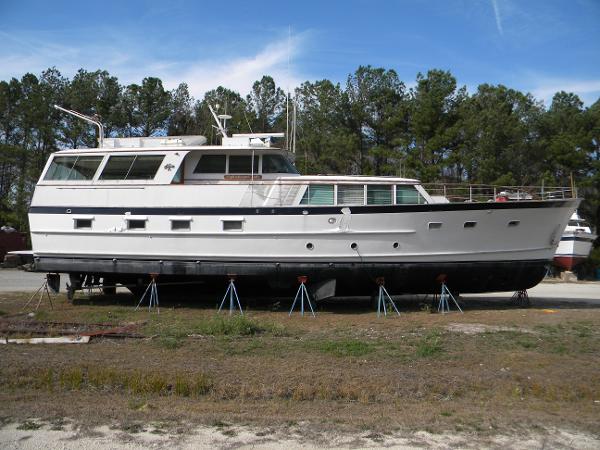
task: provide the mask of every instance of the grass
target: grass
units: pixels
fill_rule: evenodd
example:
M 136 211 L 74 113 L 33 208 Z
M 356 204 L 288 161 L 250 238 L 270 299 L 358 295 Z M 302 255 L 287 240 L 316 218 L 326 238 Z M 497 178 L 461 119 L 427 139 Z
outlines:
M 268 321 L 263 321 L 239 315 L 231 316 L 224 316 L 216 315 L 211 317 L 191 320 L 164 320 L 159 317 L 153 317 L 151 322 L 145 326 L 143 330 L 146 334 L 160 336 L 159 345 L 165 348 L 177 348 L 183 345 L 182 339 L 188 336 L 193 335 L 223 337 L 252 337 L 260 335 L 279 336 L 285 336 L 289 333 L 283 325 Z
M 21 388 L 26 387 L 33 389 L 51 392 L 58 390 L 68 391 L 83 390 L 109 392 L 125 392 L 134 395 L 153 395 L 166 396 L 173 395 L 187 397 L 197 397 L 205 395 L 211 392 L 213 386 L 212 377 L 199 371 L 189 374 L 177 374 L 173 376 L 166 376 L 161 373 L 153 371 L 121 371 L 113 368 L 93 367 L 71 367 L 66 369 L 56 371 L 49 369 L 43 371 L 27 370 L 16 373 L 8 371 L 0 370 L 0 374 L 9 377 L 8 382 L 4 382 L 3 387 Z
M 254 336 L 260 334 L 269 334 L 275 336 L 281 336 L 285 335 L 285 329 L 283 325 L 277 324 L 270 322 L 263 322 L 243 316 L 233 316 L 229 317 L 219 316 L 215 316 L 207 320 L 198 322 L 192 327 L 197 334 L 215 336 Z
M 357 357 L 369 354 L 375 351 L 376 345 L 356 339 L 348 339 L 344 340 L 327 340 L 314 342 L 313 347 L 322 353 L 329 354 L 339 357 Z
M 73 306 L 57 299 L 54 310 L 42 310 L 38 316 L 50 321 L 131 323 L 145 321 L 136 331 L 154 339 L 93 339 L 88 346 L 4 346 L 0 368 L 0 399 L 3 403 L 3 413 L 18 423 L 30 417 L 51 417 L 64 403 L 77 421 L 85 418 L 91 402 L 97 413 L 88 421 L 110 423 L 114 420 L 145 423 L 150 420 L 195 420 L 209 422 L 217 417 L 232 422 L 240 421 L 341 423 L 349 426 L 388 427 L 418 427 L 427 422 L 435 429 L 489 430 L 488 425 L 531 423 L 566 424 L 591 428 L 597 424 L 600 377 L 596 369 L 600 364 L 600 310 L 559 310 L 554 314 L 543 314 L 535 310 L 465 310 L 465 315 L 441 315 L 412 311 L 380 321 L 372 311 L 320 312 L 316 318 L 288 317 L 287 312 L 253 311 L 243 316 L 216 315 L 213 309 L 183 306 L 162 308 L 160 314 L 132 310 L 133 306 L 105 305 L 100 298 L 96 305 L 80 304 Z M 451 322 L 509 327 L 515 331 L 490 331 L 473 335 L 445 329 Z M 24 301 L 0 304 L 9 315 L 16 311 Z
M 417 344 L 415 352 L 418 357 L 423 358 L 427 358 L 435 356 L 443 352 L 443 348 L 442 344 L 441 333 L 437 330 L 432 330 L 425 335 Z
M 173 350 L 178 348 L 184 345 L 184 341 L 182 337 L 174 336 L 160 336 L 156 341 L 159 346 L 169 350 Z
M 17 426 L 18 431 L 19 430 L 37 430 L 42 427 L 42 425 L 38 423 L 28 420 L 26 420 Z

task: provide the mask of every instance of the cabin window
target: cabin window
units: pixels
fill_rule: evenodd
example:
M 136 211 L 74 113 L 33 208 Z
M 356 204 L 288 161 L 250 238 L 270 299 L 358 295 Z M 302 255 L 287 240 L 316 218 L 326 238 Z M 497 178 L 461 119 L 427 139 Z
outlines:
M 442 227 L 442 223 L 440 222 L 429 222 L 428 225 L 428 227 L 430 230 L 439 229 Z
M 226 171 L 226 155 L 202 155 L 199 161 L 194 170 L 194 173 L 203 174 L 224 174 Z
M 77 229 L 91 229 L 92 227 L 92 219 L 74 219 L 74 228 Z
M 67 156 L 55 156 L 52 161 L 50 166 L 44 178 L 46 180 L 66 180 L 77 158 L 76 156 L 71 157 Z
M 364 205 L 364 185 L 338 185 L 338 189 L 337 198 L 339 205 Z
M 568 225 L 568 226 L 577 227 L 590 227 L 590 226 L 586 221 L 582 220 L 569 220 Z
M 243 221 L 241 220 L 223 220 L 223 231 L 242 231 L 243 227 Z
M 520 223 L 520 221 L 518 220 L 512 220 L 508 222 L 508 226 L 511 227 L 515 227 L 519 225 Z
M 240 155 L 229 155 L 229 164 L 228 173 L 233 174 L 248 174 L 252 173 L 252 156 Z M 258 174 L 258 159 L 259 159 L 256 155 L 254 158 L 254 168 L 253 173 Z
M 477 224 L 477 222 L 475 221 L 468 221 L 463 224 L 464 228 L 475 228 Z
M 189 231 L 191 228 L 191 220 L 171 220 L 171 229 L 174 231 Z
M 367 205 L 388 205 L 392 204 L 392 186 L 386 185 L 367 185 Z
M 298 172 L 288 159 L 281 155 L 266 154 L 262 156 L 262 174 L 271 173 L 288 173 L 297 174 Z
M 111 156 L 108 161 L 102 172 L 100 179 L 105 180 L 150 180 L 154 178 L 164 158 L 164 155 L 131 155 L 127 156 Z
M 130 220 L 127 220 L 127 228 L 130 230 L 144 230 L 146 227 L 146 220 L 134 219 Z
M 334 185 L 309 185 L 307 188 L 305 193 L 300 202 L 300 204 L 305 205 L 334 205 Z
M 174 176 L 171 182 L 173 184 L 179 184 L 183 183 L 183 179 L 184 171 L 185 164 L 183 162 L 179 167 Z
M 421 204 L 425 203 L 424 199 L 418 191 L 414 185 L 396 185 L 396 204 Z
M 105 180 L 121 180 L 125 178 L 136 156 L 111 156 L 105 166 L 100 176 L 100 179 Z
M 103 159 L 103 156 L 80 156 L 75 163 L 69 174 L 68 179 L 71 180 L 92 180 L 100 164 Z
M 165 155 L 137 155 L 125 179 L 130 180 L 153 180 L 163 161 Z
M 95 173 L 104 156 L 57 156 L 54 157 L 46 174 L 43 180 L 89 180 L 93 179 Z

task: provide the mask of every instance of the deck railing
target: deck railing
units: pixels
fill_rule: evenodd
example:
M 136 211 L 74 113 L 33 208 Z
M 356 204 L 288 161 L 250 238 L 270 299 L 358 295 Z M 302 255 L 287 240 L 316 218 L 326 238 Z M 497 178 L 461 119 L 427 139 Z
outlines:
M 511 186 L 471 184 L 431 183 L 424 183 L 423 186 L 428 193 L 437 201 L 454 203 L 459 202 L 478 202 L 503 201 L 546 200 L 576 198 L 578 193 L 569 187 L 527 186 Z
M 415 189 L 414 185 L 381 181 L 350 183 L 346 181 L 322 180 L 306 180 L 301 183 L 294 183 L 290 180 L 270 181 L 249 184 L 243 203 L 252 206 L 280 206 L 305 205 L 332 206 L 412 204 L 427 203 L 426 199 Z M 521 201 L 566 199 L 576 197 L 576 193 L 567 187 L 483 185 L 479 184 L 428 184 L 422 186 L 431 197 L 433 203 L 450 203 L 517 202 Z

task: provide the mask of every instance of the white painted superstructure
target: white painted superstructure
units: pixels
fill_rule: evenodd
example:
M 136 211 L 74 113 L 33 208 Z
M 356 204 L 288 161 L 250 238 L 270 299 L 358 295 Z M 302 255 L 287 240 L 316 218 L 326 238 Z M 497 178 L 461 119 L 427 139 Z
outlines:
M 579 203 L 579 199 L 531 199 L 512 201 L 441 203 L 435 201 L 416 180 L 394 177 L 342 176 L 301 176 L 295 170 L 286 151 L 271 146 L 269 134 L 224 136 L 222 146 L 209 146 L 201 136 L 105 139 L 103 148 L 64 150 L 51 156 L 36 187 L 29 214 L 33 249 L 39 270 L 96 275 L 113 280 L 155 272 L 172 276 L 215 276 L 235 273 L 283 280 L 305 272 L 318 279 L 343 278 L 351 285 L 365 272 L 365 279 L 384 274 L 401 289 L 430 292 L 435 286 L 435 274 L 443 274 L 462 291 L 477 291 L 536 284 L 544 264 L 551 260 L 569 217 Z

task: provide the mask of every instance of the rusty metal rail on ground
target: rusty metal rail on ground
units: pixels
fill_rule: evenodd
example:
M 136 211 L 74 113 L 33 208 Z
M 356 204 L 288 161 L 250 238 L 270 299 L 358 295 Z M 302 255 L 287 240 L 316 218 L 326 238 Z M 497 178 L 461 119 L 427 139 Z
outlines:
M 90 323 L 67 322 L 36 321 L 20 320 L 6 320 L 0 320 L 0 334 L 29 334 L 49 336 L 50 335 L 71 335 L 95 337 L 120 338 L 144 338 L 145 336 L 136 332 L 142 323 L 136 323 L 118 326 L 112 324 L 100 323 L 88 324 Z

